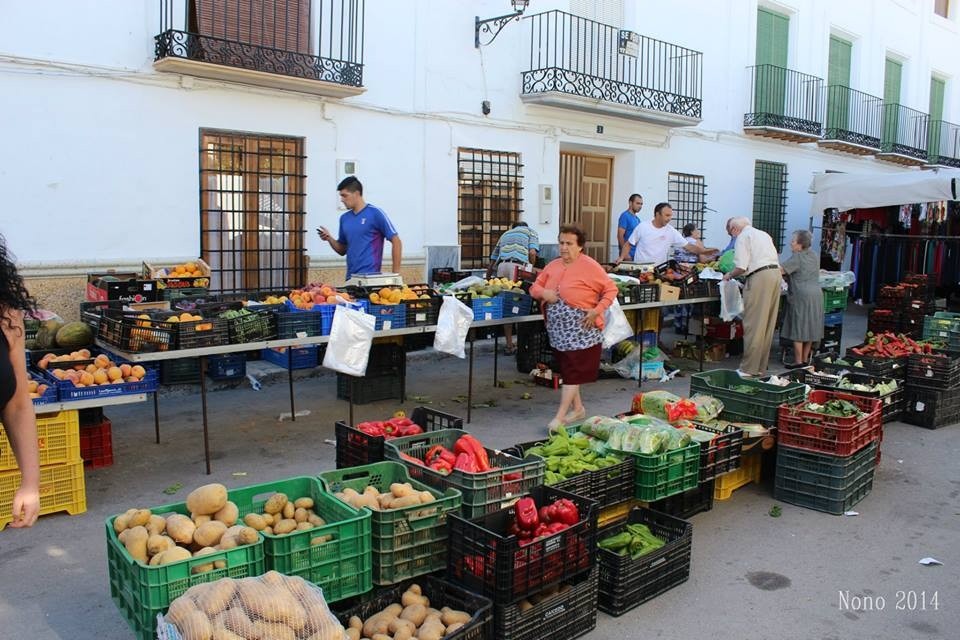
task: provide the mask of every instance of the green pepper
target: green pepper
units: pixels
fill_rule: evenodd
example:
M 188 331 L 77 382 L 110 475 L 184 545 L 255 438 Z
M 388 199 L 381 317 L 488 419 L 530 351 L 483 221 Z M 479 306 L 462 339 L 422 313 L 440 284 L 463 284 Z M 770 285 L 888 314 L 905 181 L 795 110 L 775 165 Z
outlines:
M 616 551 L 629 546 L 633 538 L 629 532 L 625 531 L 602 540 L 597 544 L 601 548 Z

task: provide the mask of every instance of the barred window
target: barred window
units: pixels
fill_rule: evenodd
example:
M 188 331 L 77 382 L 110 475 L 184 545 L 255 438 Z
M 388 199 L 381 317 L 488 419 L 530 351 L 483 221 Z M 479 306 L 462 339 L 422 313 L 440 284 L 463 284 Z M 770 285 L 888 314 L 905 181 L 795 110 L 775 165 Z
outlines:
M 201 130 L 200 167 L 201 254 L 212 270 L 210 289 L 219 292 L 255 292 L 288 290 L 304 285 L 306 278 L 306 256 L 304 244 L 304 207 L 305 185 L 303 139 L 297 138 Z
M 489 257 L 501 234 L 511 228 L 512 224 L 520 219 L 522 211 L 522 165 L 519 153 L 460 148 L 458 152 L 458 225 L 461 254 L 461 268 L 482 268 L 488 265 Z
M 786 211 L 787 187 L 787 166 L 783 164 L 757 160 L 755 164 L 755 169 L 752 225 L 756 228 L 767 232 L 771 237 L 778 251 L 782 251 L 783 246 Z
M 704 176 L 672 172 L 668 173 L 668 199 L 674 210 L 673 225 L 679 230 L 689 223 L 694 223 L 704 234 L 704 224 L 706 205 L 706 188 Z

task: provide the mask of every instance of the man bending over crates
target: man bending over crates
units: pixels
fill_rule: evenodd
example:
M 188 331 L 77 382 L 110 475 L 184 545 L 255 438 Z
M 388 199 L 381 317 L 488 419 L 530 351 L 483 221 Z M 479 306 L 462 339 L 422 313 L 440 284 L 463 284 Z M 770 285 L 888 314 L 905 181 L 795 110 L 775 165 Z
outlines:
M 537 259 L 537 255 L 540 248 L 538 235 L 536 231 L 530 228 L 526 222 L 518 221 L 513 224 L 511 228 L 502 234 L 493 250 L 490 258 L 491 262 L 486 271 L 487 278 L 493 277 L 506 278 L 514 281 L 520 279 L 517 274 L 519 270 L 531 271 Z M 513 341 L 513 325 L 509 324 L 504 326 L 505 346 L 505 354 L 510 355 L 516 353 L 516 347 Z

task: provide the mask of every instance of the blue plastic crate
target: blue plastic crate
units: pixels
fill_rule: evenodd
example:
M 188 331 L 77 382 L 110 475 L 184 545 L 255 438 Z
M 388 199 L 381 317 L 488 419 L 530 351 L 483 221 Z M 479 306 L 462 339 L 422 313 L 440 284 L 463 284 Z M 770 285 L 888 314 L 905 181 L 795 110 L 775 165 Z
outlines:
M 50 374 L 45 374 L 49 383 L 57 386 L 60 401 L 66 401 L 147 393 L 156 392 L 159 386 L 159 376 L 157 368 L 145 368 L 146 373 L 143 379 L 137 382 L 127 382 L 81 387 L 76 387 L 70 380 L 59 380 Z
M 39 374 L 31 373 L 30 378 L 38 383 L 46 384 L 47 388 L 41 396 L 32 400 L 35 406 L 40 406 L 51 403 L 57 402 L 59 398 L 59 385 L 53 383 L 44 376 Z
M 405 328 L 406 324 L 406 304 L 401 304 L 383 305 L 369 304 L 368 313 L 376 318 L 375 330 L 383 330 Z
M 641 345 L 643 349 L 647 349 L 653 347 L 658 346 L 658 335 L 657 331 L 653 330 L 649 330 L 647 331 L 643 331 L 641 335 Z
M 491 320 L 498 320 L 503 318 L 503 298 L 498 296 L 489 298 L 475 298 L 471 300 L 471 304 L 474 314 L 474 321 Z
M 528 315 L 531 313 L 532 299 L 528 294 L 517 292 L 502 292 L 499 294 L 502 299 L 502 318 L 508 318 Z
M 242 378 L 246 376 L 246 359 L 245 354 L 228 354 L 220 356 L 210 356 L 208 360 L 207 375 L 214 380 L 226 380 Z
M 314 345 L 302 347 L 289 347 L 292 351 L 292 368 L 290 358 L 287 352 L 287 348 L 267 348 L 262 350 L 261 354 L 261 358 L 288 370 L 294 370 L 312 368 L 318 366 L 318 347 Z
M 839 311 L 832 312 L 830 313 L 826 313 L 824 317 L 824 327 L 832 327 L 842 325 L 844 312 L 843 309 Z

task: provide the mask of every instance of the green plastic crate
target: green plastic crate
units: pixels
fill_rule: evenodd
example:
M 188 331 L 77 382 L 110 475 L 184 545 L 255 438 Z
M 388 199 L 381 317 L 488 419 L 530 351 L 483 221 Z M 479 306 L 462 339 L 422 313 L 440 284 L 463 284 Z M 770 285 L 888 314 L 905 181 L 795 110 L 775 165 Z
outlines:
M 878 442 L 874 441 L 853 455 L 847 456 L 838 456 L 810 451 L 783 445 L 777 446 L 776 477 L 782 484 L 806 485 L 804 488 L 827 492 L 824 497 L 839 497 L 829 493 L 845 490 L 853 480 L 864 474 L 871 465 L 875 464 Z
M 326 490 L 334 494 L 349 487 L 361 493 L 369 484 L 382 493 L 389 492 L 391 484 L 408 482 L 417 491 L 429 491 L 435 498 L 434 502 L 372 513 L 373 582 L 379 585 L 390 585 L 409 578 L 445 568 L 447 541 L 447 513 L 460 510 L 461 492 L 451 487 L 440 491 L 410 478 L 403 464 L 390 461 L 320 473 L 320 480 Z M 427 509 L 433 513 L 422 515 Z
M 457 470 L 445 475 L 404 458 L 406 456 L 422 460 L 430 447 L 440 444 L 452 450 L 457 439 L 468 432 L 456 429 L 443 429 L 417 435 L 398 438 L 386 441 L 384 454 L 387 459 L 404 463 L 411 477 L 439 490 L 454 488 L 462 493 L 461 515 L 468 519 L 473 519 L 508 507 L 535 487 L 542 485 L 545 473 L 545 461 L 537 456 L 529 456 L 522 459 L 486 448 L 491 466 L 497 469 L 480 473 L 467 473 Z
M 960 331 L 960 314 L 947 312 L 937 312 L 932 316 L 924 316 L 923 340 L 931 340 L 949 341 L 952 332 Z
M 119 541 L 113 527 L 116 516 L 111 516 L 105 521 L 108 567 L 111 597 L 139 640 L 152 640 L 155 636 L 158 613 L 165 613 L 171 602 L 194 585 L 214 581 L 224 577 L 239 578 L 260 576 L 265 572 L 263 536 L 256 543 L 164 565 L 151 567 L 135 561 Z M 189 515 L 185 502 L 152 508 L 153 513 L 159 514 L 173 512 Z M 201 573 L 192 573 L 193 567 L 220 561 L 226 566 Z
M 721 417 L 732 422 L 762 423 L 767 426 L 775 426 L 777 421 L 778 407 L 785 403 L 794 404 L 803 401 L 806 395 L 805 385 L 794 382 L 782 387 L 757 380 L 741 378 L 734 370 L 719 369 L 692 374 L 689 395 L 700 393 L 710 395 L 722 401 L 724 408 Z M 736 386 L 757 390 L 753 393 L 731 389 Z
M 853 456 L 860 458 L 859 467 L 844 482 L 841 488 L 830 488 L 807 482 L 789 479 L 778 474 L 774 481 L 774 499 L 791 504 L 840 516 L 858 503 L 869 494 L 872 489 L 875 472 L 875 453 L 868 448 Z
M 700 447 L 699 442 L 691 442 L 689 446 L 659 454 L 646 454 L 635 452 L 627 452 L 635 460 L 635 488 L 634 497 L 639 500 L 651 502 L 697 487 L 699 483 Z
M 326 521 L 326 525 L 283 535 L 263 533 L 266 570 L 273 569 L 285 575 L 298 576 L 321 587 L 327 602 L 335 602 L 370 591 L 372 587 L 371 519 L 369 511 L 354 509 L 325 492 L 317 479 L 312 477 L 296 477 L 283 480 L 234 489 L 228 492 L 229 499 L 237 505 L 241 518 L 249 513 L 263 513 L 262 508 L 267 499 L 275 493 L 284 493 L 291 501 L 301 497 L 313 498 L 315 513 Z M 332 535 L 333 539 L 323 544 L 311 545 L 310 540 L 323 535 Z
M 847 287 L 828 287 L 823 289 L 824 305 L 824 313 L 830 313 L 834 311 L 846 310 L 848 299 L 848 291 Z

